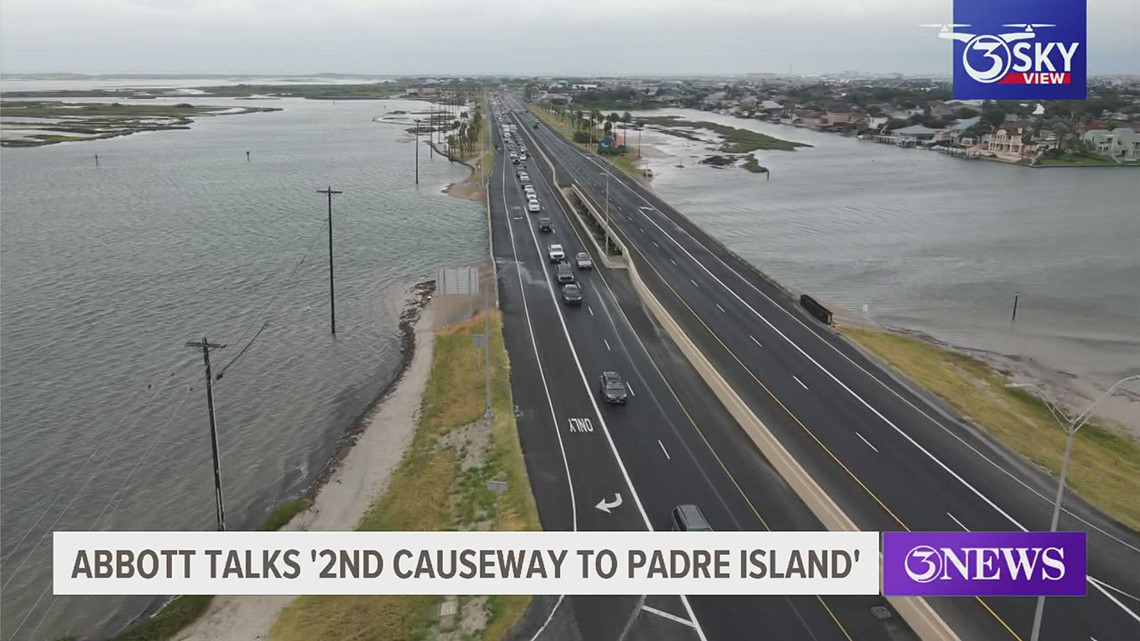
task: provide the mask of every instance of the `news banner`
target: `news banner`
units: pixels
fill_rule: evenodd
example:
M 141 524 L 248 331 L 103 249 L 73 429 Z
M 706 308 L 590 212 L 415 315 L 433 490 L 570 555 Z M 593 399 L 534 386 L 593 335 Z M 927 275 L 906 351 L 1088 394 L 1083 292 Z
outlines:
M 167 595 L 171 594 L 262 595 L 495 594 L 706 595 L 1055 596 L 1086 595 L 1086 540 L 1082 532 L 372 532 L 55 532 L 53 555 L 53 588 L 56 595 Z

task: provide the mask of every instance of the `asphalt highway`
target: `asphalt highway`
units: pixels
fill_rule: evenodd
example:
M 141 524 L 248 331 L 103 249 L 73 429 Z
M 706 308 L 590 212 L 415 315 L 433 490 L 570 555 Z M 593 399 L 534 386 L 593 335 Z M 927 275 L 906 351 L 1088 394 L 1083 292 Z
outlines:
M 648 189 L 591 154 L 584 152 L 538 121 L 515 98 L 512 104 L 524 140 L 539 164 L 548 159 L 560 183 L 575 182 L 600 210 L 605 209 L 655 295 L 784 445 L 861 528 L 871 530 L 1048 530 L 1056 480 L 1012 455 L 916 389 L 885 372 L 807 314 L 776 285 L 729 252 Z M 1046 601 L 1042 641 L 1140 640 L 1140 536 L 1068 494 L 1060 529 L 1087 531 L 1089 560 L 1088 595 L 1084 598 L 1057 598 Z M 1023 598 L 943 598 L 930 601 L 965 639 L 1028 639 L 1034 600 Z M 771 492 L 771 481 L 733 469 L 743 494 L 750 496 Z M 650 450 L 648 439 L 634 426 L 620 431 L 629 434 L 628 451 Z M 707 445 L 716 456 L 730 456 L 734 446 L 726 432 Z M 677 390 L 701 386 L 691 380 L 679 381 L 671 363 L 666 384 Z M 692 401 L 711 413 L 711 395 Z M 717 467 L 693 458 L 703 475 Z M 652 466 L 638 472 L 651 477 L 663 473 Z M 630 351 L 629 367 L 644 374 Z M 701 417 L 701 430 L 720 434 Z M 758 454 L 750 465 L 767 468 Z M 704 500 L 715 510 L 715 495 Z M 676 416 L 663 407 L 662 416 Z
M 552 189 L 549 166 L 542 170 L 535 158 L 528 161 L 537 195 L 554 227 L 550 233 L 537 231 L 538 214 L 530 214 L 513 165 L 496 153 L 489 188 L 492 242 L 499 278 L 499 294 L 523 451 L 545 530 L 668 530 L 672 507 L 688 502 L 699 506 L 715 530 L 817 530 L 824 529 L 759 452 L 663 332 L 642 309 L 624 274 L 606 269 L 595 255 L 595 269 L 575 272 L 585 297 L 581 308 L 563 305 L 545 247 L 560 242 L 569 256 L 593 249 Z M 731 639 L 768 638 L 795 641 L 910 640 L 914 637 L 881 597 L 650 597 L 640 609 L 638 597 L 605 598 L 566 596 L 551 619 L 573 618 L 556 633 L 535 629 L 538 641 L 567 637 L 595 641 L 626 639 Z M 599 394 L 599 375 L 607 369 L 620 372 L 631 392 L 626 406 L 605 406 Z M 501 132 L 494 126 L 494 141 L 502 148 Z

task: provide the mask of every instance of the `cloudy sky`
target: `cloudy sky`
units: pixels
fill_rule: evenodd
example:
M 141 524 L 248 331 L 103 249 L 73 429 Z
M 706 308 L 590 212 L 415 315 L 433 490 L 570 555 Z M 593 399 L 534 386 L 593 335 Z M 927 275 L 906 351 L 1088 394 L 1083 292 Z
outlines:
M 949 44 L 917 24 L 950 21 L 951 0 L 4 0 L 0 23 L 0 70 L 7 72 L 143 73 L 148 72 L 286 74 L 329 72 L 392 74 L 677 74 L 769 72 L 815 73 L 853 71 L 949 74 Z M 1089 0 L 1089 73 L 1140 73 L 1140 0 Z

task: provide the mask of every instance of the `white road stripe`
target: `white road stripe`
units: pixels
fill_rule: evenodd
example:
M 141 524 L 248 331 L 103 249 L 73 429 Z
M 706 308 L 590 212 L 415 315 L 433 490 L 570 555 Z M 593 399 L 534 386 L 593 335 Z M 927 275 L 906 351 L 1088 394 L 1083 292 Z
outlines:
M 690 281 L 695 287 L 699 287 L 695 281 L 696 280 L 690 279 Z
M 593 315 L 594 317 L 594 313 L 591 306 L 587 306 L 588 311 L 592 317 Z
M 639 229 L 643 234 L 646 233 L 643 227 L 639 227 Z
M 680 624 L 695 628 L 696 626 L 690 621 L 664 611 L 652 607 L 647 605 L 642 606 L 643 611 L 648 612 L 675 622 Z
M 665 447 L 662 442 L 658 439 L 659 446 L 660 446 L 667 459 L 667 460 L 671 460 L 671 458 Z
M 750 335 L 749 334 L 749 338 L 759 347 L 763 347 L 761 343 L 754 337 Z
M 857 432 L 854 433 L 870 448 L 878 454 L 877 448 L 870 443 L 867 439 Z
M 677 265 L 676 261 L 674 259 L 670 258 L 670 262 L 675 266 Z
M 725 309 L 717 303 L 718 304 L 715 304 L 718 309 L 723 313 L 725 312 Z
M 660 247 L 658 243 L 656 241 L 652 241 L 655 247 L 659 248 Z
M 969 528 L 968 528 L 960 521 L 955 517 L 951 513 L 947 512 L 947 516 L 951 519 L 963 530 L 967 532 L 970 532 Z
M 632 396 L 636 396 L 636 395 L 631 384 L 627 382 L 626 385 L 628 390 Z
M 803 383 L 799 378 L 794 375 L 793 374 L 793 379 L 802 386 L 805 390 L 809 389 L 807 385 Z
M 612 351 L 612 349 L 610 346 L 610 345 L 606 339 L 603 339 L 603 341 L 607 349 L 607 350 Z

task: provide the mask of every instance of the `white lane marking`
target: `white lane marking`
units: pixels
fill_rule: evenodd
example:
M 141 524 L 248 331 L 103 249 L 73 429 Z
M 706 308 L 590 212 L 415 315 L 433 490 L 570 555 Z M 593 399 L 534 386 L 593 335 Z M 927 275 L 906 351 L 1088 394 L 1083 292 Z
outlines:
M 968 528 L 952 514 L 946 511 L 947 516 L 955 522 L 963 531 L 970 532 L 969 528 Z
M 529 311 L 521 269 L 516 269 L 523 305 L 524 312 L 534 353 L 550 411 L 566 473 L 572 509 L 572 525 L 573 531 L 577 531 L 577 510 L 572 479 L 567 456 L 554 408 L 541 360 Z M 519 265 L 519 260 L 513 232 L 513 226 L 508 219 L 508 229 L 511 237 L 512 251 L 515 263 Z M 505 183 L 506 175 L 505 167 L 502 176 L 501 194 L 504 206 L 506 206 L 506 190 Z M 594 394 L 590 393 L 591 399 Z
M 593 315 L 594 317 L 594 313 L 591 306 L 587 306 L 588 311 L 592 317 Z
M 878 449 L 859 433 L 855 432 L 856 436 L 857 436 L 870 448 L 878 454 Z
M 658 439 L 658 443 L 661 448 L 667 459 L 667 460 L 671 460 L 671 458 L 665 447 L 661 441 L 662 440 Z
M 1092 578 L 1090 580 L 1095 584 L 1097 584 L 1102 587 L 1115 592 L 1130 599 L 1140 602 L 1140 597 L 1131 594 L 1123 590 L 1098 579 Z
M 680 624 L 695 628 L 697 627 L 693 622 L 661 610 L 652 607 L 647 605 L 643 605 L 642 610 Z
M 695 287 L 699 287 L 699 285 L 692 279 L 690 279 L 690 281 L 693 285 Z
M 609 431 L 592 389 L 586 377 L 566 324 L 562 307 L 559 303 L 550 280 L 547 263 L 543 261 L 543 271 L 547 278 L 547 285 L 551 300 L 556 309 L 561 326 L 590 402 L 598 417 L 604 434 L 627 485 L 637 506 L 647 531 L 654 531 L 643 505 Z M 694 629 L 700 641 L 707 641 L 707 637 L 699 623 L 686 595 L 679 596 Z M 541 249 L 535 231 L 531 229 L 531 236 L 541 255 Z M 526 135 L 535 143 L 534 139 L 528 131 Z M 545 157 L 545 152 L 538 148 L 540 153 Z M 539 172 L 540 180 L 545 180 Z M 629 390 L 633 394 L 631 386 Z
M 639 226 L 639 229 L 643 234 L 646 233 L 644 229 L 644 228 Z
M 627 382 L 626 385 L 628 390 L 632 396 L 636 396 L 633 389 L 632 384 Z
M 608 351 L 612 351 L 612 349 L 610 345 L 606 339 L 603 339 L 603 341 Z
M 1029 531 L 1026 527 L 981 492 L 863 399 L 813 358 L 717 277 L 674 238 L 646 214 L 644 210 L 638 210 L 692 260 L 781 337 L 905 439 L 951 476 L 1021 531 Z M 735 276 L 837 353 L 850 363 L 916 411 L 937 425 L 945 432 L 980 457 L 1043 500 L 1051 500 L 1030 487 L 1023 481 L 969 444 L 960 436 L 894 390 L 827 341 L 814 330 L 750 282 L 741 274 L 729 266 L 713 252 L 674 223 L 674 228 L 688 236 Z M 1086 580 L 1130 617 L 1140 623 L 1140 615 L 1123 604 L 1097 583 L 1095 578 L 1086 574 Z M 1065 509 L 1067 514 L 1086 524 L 1111 539 L 1132 550 L 1140 552 L 1140 549 Z M 648 204 L 644 196 L 619 179 L 618 183 Z M 606 167 L 585 155 L 589 161 L 606 171 Z
M 749 336 L 749 337 L 757 346 L 762 348 L 763 347 L 761 343 L 754 337 L 750 335 Z
M 677 264 L 675 260 L 671 258 L 669 258 L 670 262 L 675 266 L 677 266 Z
M 717 302 L 716 307 L 723 313 L 725 313 L 725 309 L 720 305 Z
M 807 385 L 802 382 L 799 378 L 794 375 L 793 374 L 793 379 L 806 390 L 809 389 Z
M 658 248 L 660 247 L 658 243 L 656 241 L 652 241 L 654 246 Z
M 775 301 L 735 269 L 728 265 L 700 241 L 677 225 L 673 224 L 675 230 L 683 233 L 747 286 L 761 296 L 794 322 L 809 332 L 828 348 L 834 352 L 912 409 L 936 425 L 944 432 L 985 462 L 1043 501 L 1051 505 L 1054 499 L 1040 492 L 1015 475 L 1008 469 L 979 450 L 936 418 L 912 402 L 827 340 L 813 327 Z M 1140 547 L 1135 546 L 1091 522 L 1063 507 L 1063 512 L 1106 537 L 1131 550 L 1140 553 Z M 997 510 L 1011 522 L 1024 531 L 1024 527 L 1003 511 Z M 621 184 L 644 202 L 650 202 L 630 186 Z M 1140 616 L 1129 610 L 1131 616 L 1140 622 Z M 688 255 L 704 269 L 704 266 L 686 251 Z M 980 496 L 977 490 L 967 484 L 972 491 Z M 641 210 L 642 215 L 649 216 Z M 674 243 L 680 245 L 670 236 Z M 982 497 L 985 501 L 989 502 L 986 497 Z M 941 467 L 941 462 L 936 460 Z

